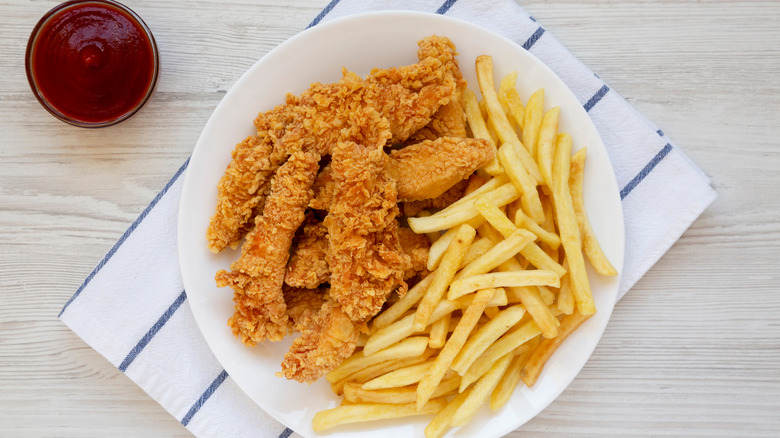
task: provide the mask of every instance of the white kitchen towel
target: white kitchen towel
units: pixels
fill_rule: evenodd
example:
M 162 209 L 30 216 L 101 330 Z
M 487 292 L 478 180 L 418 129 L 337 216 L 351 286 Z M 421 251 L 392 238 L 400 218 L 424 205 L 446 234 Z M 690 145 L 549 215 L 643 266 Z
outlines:
M 60 319 L 91 346 L 126 374 L 197 437 L 288 437 L 295 433 L 278 423 L 245 396 L 216 360 L 201 335 L 190 310 L 179 272 L 176 236 L 178 202 L 184 173 L 187 167 L 186 161 L 163 189 L 105 256 L 62 309 Z M 399 1 L 333 0 L 309 25 L 355 13 L 390 9 L 434 12 L 467 20 L 501 34 L 527 49 L 544 62 L 571 88 L 593 120 L 608 150 L 621 192 L 625 220 L 626 252 L 619 297 L 623 296 L 671 246 L 716 197 L 708 177 L 654 125 L 647 120 L 570 53 L 512 0 L 413 0 Z

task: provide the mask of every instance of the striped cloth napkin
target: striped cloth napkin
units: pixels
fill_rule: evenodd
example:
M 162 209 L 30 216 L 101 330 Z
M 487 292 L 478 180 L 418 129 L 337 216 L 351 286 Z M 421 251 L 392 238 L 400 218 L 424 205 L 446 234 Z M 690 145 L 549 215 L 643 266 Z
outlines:
M 193 318 L 182 283 L 177 260 L 176 230 L 178 202 L 187 161 L 105 256 L 64 306 L 59 316 L 64 323 L 133 380 L 197 437 L 288 437 L 295 434 L 252 403 L 227 374 L 210 351 Z M 309 26 L 354 13 L 391 9 L 433 12 L 467 20 L 501 34 L 522 46 L 544 62 L 571 88 L 593 120 L 603 139 L 615 169 L 624 211 L 626 239 L 625 261 L 619 297 L 623 296 L 648 269 L 658 260 L 716 197 L 707 176 L 655 126 L 640 115 L 629 104 L 570 53 L 512 0 L 410 0 L 400 1 L 332 0 Z

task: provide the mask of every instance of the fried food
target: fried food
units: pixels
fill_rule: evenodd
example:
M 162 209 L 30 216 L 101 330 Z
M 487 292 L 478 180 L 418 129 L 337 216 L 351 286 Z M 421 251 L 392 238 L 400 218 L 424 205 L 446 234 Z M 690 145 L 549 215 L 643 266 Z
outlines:
M 297 243 L 288 262 L 285 278 L 285 283 L 293 287 L 313 289 L 329 281 L 330 273 L 326 257 L 328 251 L 327 228 L 312 216 L 300 229 Z
M 426 126 L 442 105 L 448 104 L 457 93 L 462 76 L 456 62 L 454 46 L 447 38 L 434 36 L 420 40 L 418 54 L 419 62 L 413 65 L 375 70 L 365 79 L 344 69 L 342 80 L 332 84 L 316 83 L 298 97 L 288 94 L 285 104 L 258 115 L 254 122 L 258 137 L 239 144 L 234 151 L 233 158 L 219 187 L 218 205 L 207 232 L 209 248 L 214 252 L 219 252 L 227 246 L 235 247 L 248 229 L 257 205 L 263 202 L 265 184 L 294 151 L 309 151 L 327 155 L 338 142 L 351 141 L 368 147 L 403 142 L 413 133 Z
M 435 198 L 441 195 L 450 188 L 470 175 L 478 168 L 483 166 L 494 157 L 493 151 L 485 140 L 450 137 L 444 137 L 434 140 L 429 140 L 391 152 L 387 171 L 398 183 L 399 200 L 404 201 L 412 201 Z
M 398 216 L 396 181 L 384 172 L 388 159 L 382 148 L 365 147 L 351 142 L 338 143 L 332 152 L 333 177 L 336 182 L 334 201 L 324 222 L 328 231 L 329 247 L 327 258 L 331 273 L 331 296 L 343 306 L 345 312 L 355 321 L 364 321 L 378 313 L 390 293 L 400 285 L 402 292 L 406 287 L 403 276 L 409 258 L 402 251 L 398 235 Z
M 266 339 L 280 341 L 287 333 L 288 316 L 282 290 L 289 249 L 296 231 L 304 219 L 305 208 L 313 195 L 311 188 L 318 168 L 319 154 L 299 152 L 292 155 L 289 161 L 279 169 L 273 180 L 271 192 L 266 201 L 263 216 L 258 217 L 255 227 L 242 247 L 241 257 L 231 264 L 231 271 L 220 270 L 216 275 L 217 286 L 230 286 L 234 291 L 235 312 L 228 323 L 234 334 L 246 344 L 252 346 Z
M 301 328 L 301 336 L 296 339 L 291 346 L 282 363 L 282 373 L 286 378 L 308 383 L 314 382 L 328 372 L 334 369 L 355 350 L 359 332 L 358 328 L 350 317 L 345 313 L 343 308 L 335 299 L 329 298 L 322 306 L 320 310 L 310 323 Z
M 319 313 L 323 305 L 328 300 L 328 288 L 322 288 L 312 289 L 293 287 L 284 284 L 283 289 L 283 294 L 287 309 L 291 329 L 295 331 L 301 332 L 307 327 L 311 327 L 315 319 Z

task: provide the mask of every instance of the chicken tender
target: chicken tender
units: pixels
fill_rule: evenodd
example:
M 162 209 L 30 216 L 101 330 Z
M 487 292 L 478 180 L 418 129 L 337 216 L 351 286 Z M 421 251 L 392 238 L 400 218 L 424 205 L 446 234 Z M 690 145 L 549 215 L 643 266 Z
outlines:
M 482 139 L 445 137 L 433 141 L 429 140 L 391 152 L 387 171 L 398 183 L 399 201 L 415 201 L 438 197 L 479 168 L 485 165 L 494 157 L 495 153 L 488 143 Z
M 279 169 L 273 180 L 271 192 L 266 201 L 263 216 L 258 217 L 255 227 L 247 236 L 240 258 L 231 264 L 231 271 L 220 270 L 216 275 L 217 286 L 230 286 L 234 291 L 235 312 L 228 322 L 234 334 L 246 344 L 252 346 L 266 339 L 274 341 L 281 340 L 287 333 L 288 317 L 282 289 L 290 246 L 296 231 L 304 219 L 305 208 L 313 195 L 311 188 L 318 169 L 319 157 L 316 153 L 299 152 L 292 155 L 289 161 Z
M 336 186 L 334 201 L 324 221 L 328 231 L 329 249 L 327 259 L 331 274 L 331 296 L 341 304 L 345 313 L 354 321 L 365 322 L 380 310 L 388 295 L 399 286 L 405 291 L 403 275 L 410 258 L 403 253 L 398 236 L 396 182 L 384 172 L 388 159 L 382 148 L 364 147 L 351 142 L 337 144 L 333 151 L 332 171 Z

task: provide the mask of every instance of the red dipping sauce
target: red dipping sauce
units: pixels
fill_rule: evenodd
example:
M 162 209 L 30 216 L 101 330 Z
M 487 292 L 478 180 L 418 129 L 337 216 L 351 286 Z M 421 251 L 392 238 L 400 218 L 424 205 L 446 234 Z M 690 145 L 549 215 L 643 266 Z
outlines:
M 26 66 L 29 83 L 40 103 L 52 114 L 65 122 L 81 127 L 97 127 L 113 125 L 128 118 L 140 109 L 152 94 L 158 75 L 158 52 L 152 33 L 138 15 L 123 5 L 109 0 L 68 1 L 49 11 L 38 23 L 28 42 Z

